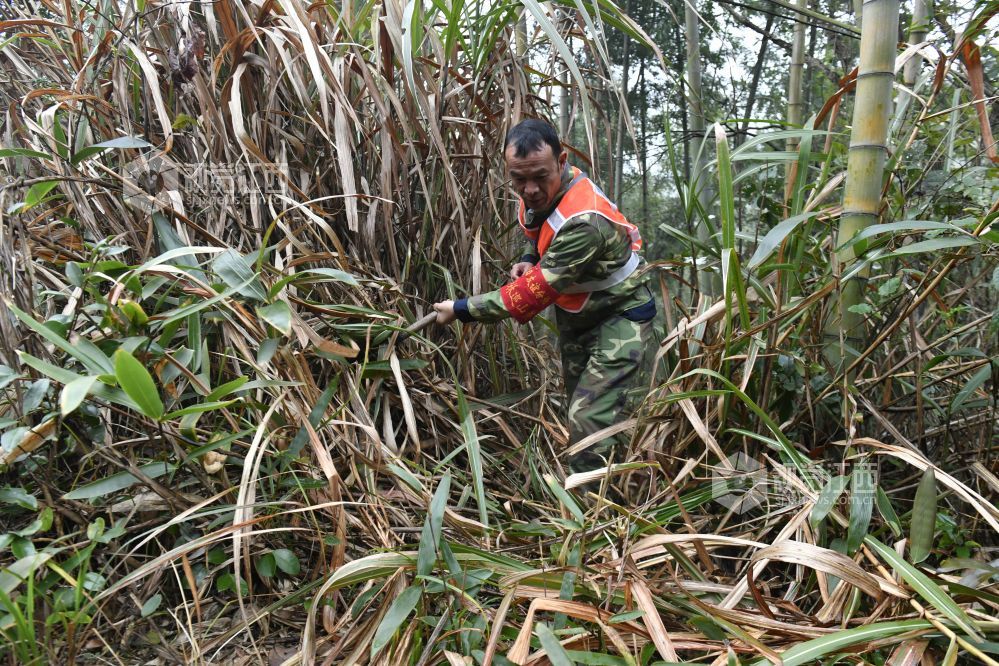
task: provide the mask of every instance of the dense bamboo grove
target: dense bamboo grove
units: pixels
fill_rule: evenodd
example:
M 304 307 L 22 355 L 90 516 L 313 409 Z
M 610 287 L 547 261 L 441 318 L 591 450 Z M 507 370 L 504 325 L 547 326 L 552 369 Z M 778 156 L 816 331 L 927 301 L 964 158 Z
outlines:
M 996 2 L 967 7 L 957 32 L 923 2 L 901 22 L 898 2 L 866 1 L 859 15 L 826 17 L 820 2 L 725 6 L 737 22 L 759 20 L 753 9 L 794 13 L 792 77 L 782 130 L 711 109 L 699 23 L 713 28 L 703 3 L 668 3 L 677 39 L 669 48 L 613 3 L 434 3 L 81 3 L 69 1 L 0 9 L 2 101 L 0 224 L 0 655 L 10 663 L 230 663 L 311 664 L 996 663 L 999 620 L 995 373 L 999 341 L 995 147 L 991 132 Z M 663 312 L 656 372 L 641 412 L 619 426 L 633 433 L 629 459 L 600 475 L 601 492 L 582 494 L 583 478 L 566 478 L 564 405 L 550 324 L 430 328 L 408 338 L 401 333 L 437 300 L 497 287 L 521 248 L 499 156 L 506 127 L 532 114 L 563 120 L 574 161 L 633 201 L 611 146 L 641 155 L 642 210 L 650 210 L 649 168 L 669 175 L 672 216 L 641 219 Z M 806 25 L 855 40 L 834 92 L 808 102 Z M 648 60 L 674 88 L 661 117 L 662 160 L 649 159 L 649 108 L 634 123 L 626 102 L 645 86 Z M 640 84 L 630 81 L 620 54 L 641 63 Z

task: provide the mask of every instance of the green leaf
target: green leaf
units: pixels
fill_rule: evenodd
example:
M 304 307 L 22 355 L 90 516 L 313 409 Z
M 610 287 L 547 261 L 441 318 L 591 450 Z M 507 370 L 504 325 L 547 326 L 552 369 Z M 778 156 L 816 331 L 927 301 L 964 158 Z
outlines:
M 488 514 L 484 488 L 484 477 L 480 445 L 472 414 L 468 407 L 464 393 L 456 382 L 455 386 L 458 402 L 458 409 L 462 432 L 467 450 L 475 494 L 479 512 L 479 521 L 488 528 Z
M 262 301 L 266 300 L 266 293 L 253 267 L 253 259 L 241 255 L 230 248 L 217 256 L 213 262 L 213 269 L 228 287 L 245 298 Z
M 16 203 L 8 209 L 8 213 L 20 213 L 28 210 L 44 200 L 45 196 L 58 185 L 59 180 L 47 180 L 41 182 L 35 183 L 29 187 L 23 202 Z
M 6 595 L 10 594 L 38 568 L 49 560 L 54 554 L 47 552 L 40 552 L 19 559 L 8 567 L 0 569 L 0 592 Z
M 914 565 L 926 559 L 932 549 L 938 505 L 935 472 L 932 467 L 927 467 L 924 471 L 920 483 L 917 488 L 910 521 L 910 558 Z
M 94 375 L 113 374 L 114 370 L 110 359 L 92 343 L 81 338 L 75 345 L 70 343 L 53 329 L 38 321 L 12 304 L 8 304 L 8 309 L 27 327 L 62 351 L 81 362 L 90 373 Z M 52 377 L 63 383 L 69 383 L 57 377 Z M 69 373 L 76 377 L 75 373 Z
M 213 402 L 218 401 L 242 387 L 248 380 L 247 376 L 241 376 L 220 386 L 219 386 L 206 396 L 205 398 L 207 402 Z
M 236 579 L 232 573 L 226 573 L 219 577 L 216 582 L 216 587 L 219 592 L 234 591 L 236 587 Z M 240 594 L 245 596 L 248 592 L 248 586 L 245 580 L 239 579 Z
M 240 400 L 228 400 L 226 401 L 218 401 L 206 402 L 190 406 L 170 412 L 163 417 L 166 421 L 176 418 L 194 414 L 201 414 L 205 412 L 226 408 Z
M 17 157 L 32 157 L 44 159 L 52 159 L 52 155 L 42 152 L 28 149 L 18 148 L 4 148 L 0 150 L 0 158 Z
M 851 305 L 847 308 L 849 312 L 862 315 L 867 315 L 871 314 L 874 310 L 869 304 L 863 303 Z
M 375 632 L 371 647 L 371 655 L 372 659 L 389 643 L 396 632 L 409 615 L 415 608 L 419 602 L 422 594 L 422 588 L 418 586 L 412 586 L 405 589 L 392 603 Z
M 52 524 L 54 515 L 52 507 L 45 507 L 34 520 L 25 527 L 19 530 L 14 531 L 11 533 L 24 537 L 29 537 L 41 532 L 45 532 L 49 530 Z
M 342 270 L 327 268 L 305 269 L 294 274 L 283 277 L 274 284 L 269 291 L 271 298 L 277 296 L 286 285 L 293 283 L 297 284 L 302 283 L 325 282 L 333 281 L 340 282 L 354 286 L 361 286 L 355 276 Z
M 75 153 L 72 159 L 73 165 L 78 164 L 87 158 L 113 148 L 124 149 L 130 148 L 134 149 L 151 147 L 151 144 L 139 137 L 131 136 L 124 136 L 100 142 L 91 146 L 85 147 Z
M 150 374 L 136 358 L 120 348 L 114 355 L 115 375 L 119 385 L 122 389 L 138 406 L 141 413 L 148 417 L 158 421 L 163 417 L 164 407 L 156 387 Z
M 417 559 L 417 574 L 425 576 L 431 573 L 437 560 L 437 549 L 441 538 L 443 519 L 450 487 L 451 479 L 450 471 L 439 482 L 431 502 L 429 510 L 422 530 Z
M 955 396 L 951 404 L 951 412 L 954 413 L 962 409 L 972 396 L 992 375 L 992 365 L 987 363 L 979 369 L 965 385 Z
M 60 409 L 62 416 L 66 416 L 76 410 L 85 398 L 90 390 L 98 379 L 96 376 L 85 376 L 74 380 L 65 385 L 60 396 Z
M 817 525 L 822 522 L 836 504 L 840 496 L 844 491 L 849 480 L 847 476 L 839 475 L 829 479 L 823 488 L 810 514 L 810 519 L 813 525 Z
M 907 562 L 892 549 L 882 543 L 872 536 L 868 535 L 863 541 L 885 560 L 886 560 L 921 597 L 950 619 L 976 642 L 984 640 L 982 634 L 966 614 L 947 593 L 934 583 L 924 574 Z
M 8 504 L 14 504 L 30 510 L 37 510 L 38 506 L 38 501 L 35 496 L 26 492 L 23 488 L 8 486 L 0 489 L 0 502 Z
M 162 595 L 158 593 L 148 599 L 142 606 L 140 610 L 140 614 L 143 618 L 147 617 L 156 611 L 162 603 Z
M 574 663 L 550 628 L 544 622 L 538 622 L 535 627 L 535 631 L 538 637 L 542 647 L 545 651 L 552 666 L 574 666 Z
M 65 494 L 63 498 L 72 500 L 91 499 L 106 496 L 132 486 L 140 481 L 129 472 L 122 472 L 75 489 Z M 165 462 L 152 462 L 139 467 L 140 471 L 149 478 L 154 479 L 173 471 L 176 466 Z
M 848 554 L 853 554 L 860 545 L 867 534 L 873 509 L 875 490 L 873 476 L 866 464 L 862 463 L 852 474 L 851 493 L 851 510 L 847 541 Z
M 273 553 L 266 553 L 257 560 L 256 569 L 259 575 L 265 578 L 271 578 L 276 574 L 277 566 L 276 559 Z
M 754 253 L 747 264 L 747 269 L 754 269 L 765 261 L 785 240 L 800 224 L 818 215 L 822 211 L 814 211 L 791 217 L 777 224 L 760 240 Z
M 901 536 L 902 532 L 899 519 L 891 504 L 890 500 L 882 488 L 878 487 L 876 495 L 876 505 L 880 513 L 896 538 Z
M 291 334 L 292 312 L 287 302 L 283 301 L 278 301 L 274 303 L 257 308 L 257 314 L 265 321 L 287 337 Z
M 780 654 L 784 666 L 800 666 L 819 662 L 824 656 L 838 653 L 851 646 L 891 638 L 905 634 L 934 628 L 927 620 L 904 620 L 891 622 L 876 623 L 837 632 L 794 645 Z M 752 666 L 771 666 L 772 662 L 766 658 L 753 662 Z
M 5 365 L 0 364 L 0 389 L 3 389 L 14 381 L 21 377 L 21 374 L 17 372 Z
M 645 614 L 645 610 L 637 609 L 638 610 L 626 611 L 612 615 L 608 620 L 609 624 L 619 623 L 633 620 L 641 618 Z
M 937 252 L 969 246 L 980 245 L 981 241 L 973 237 L 965 236 L 953 236 L 936 238 L 909 244 L 901 247 L 886 255 L 885 258 L 927 252 Z
M 297 575 L 300 571 L 300 564 L 298 559 L 293 552 L 287 549 L 279 549 L 272 551 L 277 567 L 283 572 L 290 575 Z
M 945 230 L 960 231 L 960 228 L 954 225 L 940 222 L 910 220 L 869 226 L 865 228 L 852 238 L 843 243 L 840 247 L 836 248 L 837 252 L 875 236 L 893 232 L 909 232 L 947 229 Z
M 585 521 L 583 511 L 575 501 L 551 474 L 544 474 L 543 478 L 546 484 L 561 503 L 566 507 L 576 520 L 581 527 Z

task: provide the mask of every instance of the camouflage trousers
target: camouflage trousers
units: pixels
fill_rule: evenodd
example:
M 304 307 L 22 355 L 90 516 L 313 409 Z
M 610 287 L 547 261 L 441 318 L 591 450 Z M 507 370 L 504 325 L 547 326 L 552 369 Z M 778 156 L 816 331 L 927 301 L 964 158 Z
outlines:
M 653 324 L 655 318 L 639 322 L 617 315 L 606 320 L 594 328 L 574 335 L 565 333 L 560 336 L 560 347 L 568 407 L 569 438 L 570 446 L 590 435 L 629 418 L 647 392 L 648 373 L 656 348 Z M 604 466 L 611 455 L 619 463 L 627 448 L 629 436 L 619 434 L 598 441 L 567 460 L 571 473 L 588 471 Z

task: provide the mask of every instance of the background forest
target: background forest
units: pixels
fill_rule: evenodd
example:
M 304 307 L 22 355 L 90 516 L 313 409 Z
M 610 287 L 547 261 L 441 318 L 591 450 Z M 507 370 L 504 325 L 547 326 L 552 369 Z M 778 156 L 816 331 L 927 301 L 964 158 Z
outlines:
M 996 381 L 999 344 L 998 169 L 995 156 L 998 2 L 755 0 L 714 2 L 395 0 L 377 2 L 44 0 L 0 5 L 0 607 L 0 656 L 11 664 L 617 664 L 998 663 L 999 573 Z M 567 436 L 552 322 L 435 328 L 403 335 L 437 301 L 498 287 L 522 246 L 500 158 L 505 129 L 527 115 L 558 124 L 573 163 L 587 171 L 641 228 L 662 314 L 656 372 L 641 411 L 619 427 L 632 434 L 631 457 L 600 475 L 601 492 L 586 492 L 562 467 Z

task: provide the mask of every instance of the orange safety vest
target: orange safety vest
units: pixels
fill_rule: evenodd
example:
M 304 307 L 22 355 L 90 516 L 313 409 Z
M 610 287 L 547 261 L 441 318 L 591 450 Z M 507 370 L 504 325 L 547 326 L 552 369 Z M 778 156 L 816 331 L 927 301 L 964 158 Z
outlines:
M 521 198 L 519 202 L 518 221 L 525 234 L 536 243 L 539 256 L 543 257 L 557 234 L 567 222 L 578 216 L 596 213 L 613 223 L 624 227 L 630 239 L 631 256 L 623 266 L 603 280 L 575 284 L 564 290 L 554 302 L 565 311 L 576 313 L 583 308 L 592 292 L 609 288 L 627 279 L 637 268 L 640 262 L 637 252 L 642 246 L 642 241 L 638 228 L 627 220 L 617 207 L 585 174 L 575 167 L 570 167 L 573 178 L 568 189 L 552 213 L 539 227 L 531 229 L 526 226 L 526 206 Z

